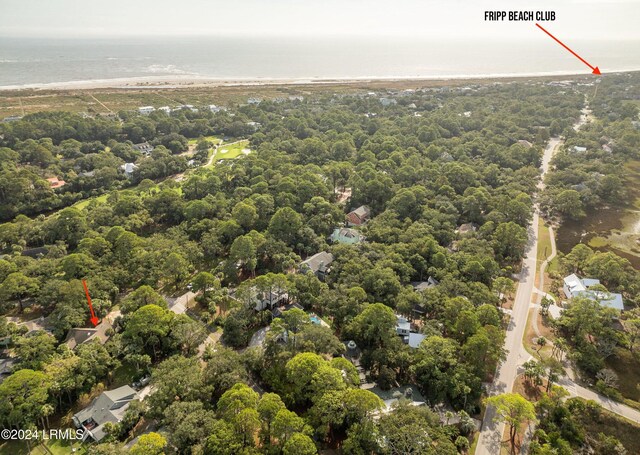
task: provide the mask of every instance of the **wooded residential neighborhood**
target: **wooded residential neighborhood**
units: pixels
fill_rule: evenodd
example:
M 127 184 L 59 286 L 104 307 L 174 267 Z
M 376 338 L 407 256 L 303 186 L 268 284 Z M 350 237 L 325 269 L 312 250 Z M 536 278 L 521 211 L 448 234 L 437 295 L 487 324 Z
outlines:
M 91 454 L 443 454 L 481 453 L 488 409 L 504 430 L 503 453 L 560 454 L 583 453 L 638 453 L 640 347 L 640 275 L 633 254 L 588 239 L 556 254 L 555 231 L 598 210 L 635 204 L 633 164 L 640 160 L 639 73 L 622 73 L 596 79 L 493 81 L 454 86 L 334 93 L 329 85 L 324 93 L 280 99 L 253 98 L 227 105 L 140 106 L 108 118 L 60 111 L 34 113 L 0 125 L 0 411 L 2 429 L 80 428 L 87 431 L 75 449 Z M 491 386 L 508 363 L 510 336 L 521 298 L 526 307 L 518 344 L 528 357 L 513 367 L 514 382 L 501 392 Z M 19 441 L 7 441 L 0 453 L 20 453 Z M 625 407 L 623 411 L 600 406 L 604 396 Z M 521 289 L 526 278 L 534 289 L 526 296 Z M 534 225 L 536 249 L 528 256 Z M 89 322 L 93 310 L 100 323 Z

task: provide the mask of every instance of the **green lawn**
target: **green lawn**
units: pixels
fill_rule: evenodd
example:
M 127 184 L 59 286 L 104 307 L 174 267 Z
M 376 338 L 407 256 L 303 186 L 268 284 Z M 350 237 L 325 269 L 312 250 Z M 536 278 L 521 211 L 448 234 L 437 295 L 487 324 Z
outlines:
M 243 150 L 248 149 L 249 141 L 247 140 L 244 140 L 229 144 L 223 144 L 219 146 L 211 163 L 211 167 L 218 160 L 222 160 L 235 159 L 243 155 Z
M 0 445 L 0 455 L 49 455 L 52 453 L 55 455 L 69 455 L 73 453 L 75 454 L 82 455 L 86 453 L 86 447 L 78 441 L 62 440 L 48 440 L 45 442 L 46 446 L 49 450 L 45 449 L 41 444 L 37 444 L 37 440 L 33 442 L 30 453 L 26 441 L 15 440 L 11 440 Z M 76 448 L 76 452 L 72 452 L 72 448 Z
M 213 143 L 213 144 L 217 144 L 223 141 L 221 139 L 214 136 L 207 136 L 202 138 L 197 139 L 191 139 L 187 142 L 191 145 L 197 144 L 198 143 L 200 139 L 204 139 L 209 141 Z
M 540 218 L 538 228 L 538 240 L 537 259 L 538 265 L 541 265 L 548 256 L 551 255 L 551 243 L 549 229 L 545 224 L 542 218 Z
M 65 455 L 73 453 L 81 455 L 86 453 L 86 447 L 78 441 L 64 440 L 53 440 L 47 442 L 47 446 L 50 451 L 55 455 Z M 76 451 L 72 452 L 75 447 Z
M 131 365 L 122 365 L 113 371 L 112 383 L 109 387 L 111 389 L 130 384 L 134 381 L 137 373 L 135 367 Z
M 98 202 L 106 202 L 108 195 L 109 194 L 104 194 L 94 198 L 89 198 L 79 201 L 72 206 L 80 210 L 82 210 L 88 206 L 90 202 L 94 200 Z

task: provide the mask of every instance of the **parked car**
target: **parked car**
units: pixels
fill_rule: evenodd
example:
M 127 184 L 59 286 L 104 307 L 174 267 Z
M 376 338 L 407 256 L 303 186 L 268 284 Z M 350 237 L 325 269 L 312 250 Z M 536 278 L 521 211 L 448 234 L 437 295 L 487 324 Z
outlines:
M 151 379 L 150 375 L 146 375 L 140 379 L 132 384 L 133 388 L 137 389 L 138 390 L 148 385 Z

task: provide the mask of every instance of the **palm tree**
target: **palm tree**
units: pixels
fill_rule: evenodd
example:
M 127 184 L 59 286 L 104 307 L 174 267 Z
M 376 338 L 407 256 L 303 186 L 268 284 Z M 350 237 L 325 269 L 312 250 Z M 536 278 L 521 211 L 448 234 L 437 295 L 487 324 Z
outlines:
M 51 405 L 47 403 L 42 406 L 40 410 L 41 418 L 41 423 L 43 424 L 43 428 L 47 429 L 50 425 L 49 424 L 49 416 L 53 414 L 54 412 L 54 407 Z M 45 422 L 46 420 L 46 424 L 45 426 Z

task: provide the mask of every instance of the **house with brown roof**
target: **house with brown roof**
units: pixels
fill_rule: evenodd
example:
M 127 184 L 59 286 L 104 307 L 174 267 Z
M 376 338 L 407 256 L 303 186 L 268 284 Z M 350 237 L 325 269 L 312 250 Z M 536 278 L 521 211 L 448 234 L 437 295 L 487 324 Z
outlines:
M 347 222 L 349 225 L 358 226 L 363 224 L 369 220 L 371 213 L 369 207 L 363 205 L 350 212 L 346 216 Z
M 470 235 L 476 232 L 478 228 L 476 224 L 472 223 L 464 223 L 457 227 L 456 231 L 455 232 L 461 236 L 465 236 Z
M 67 183 L 63 180 L 61 180 L 56 177 L 53 177 L 45 179 L 49 182 L 51 189 L 56 189 L 61 187 L 65 185 Z

